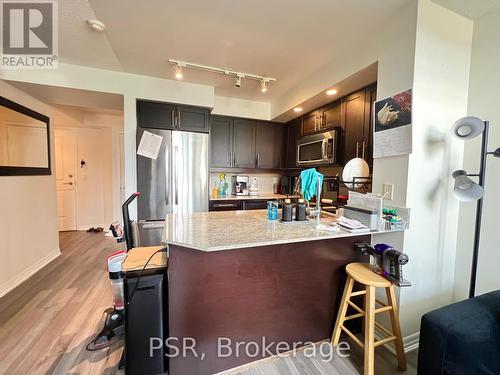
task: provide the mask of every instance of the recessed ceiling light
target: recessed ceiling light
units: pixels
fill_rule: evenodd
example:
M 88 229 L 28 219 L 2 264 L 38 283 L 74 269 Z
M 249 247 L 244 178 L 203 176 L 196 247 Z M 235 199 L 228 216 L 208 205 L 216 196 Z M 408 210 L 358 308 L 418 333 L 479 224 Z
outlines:
M 303 109 L 300 107 L 295 107 L 293 110 L 296 112 L 302 112 Z
M 335 89 L 330 89 L 326 91 L 326 94 L 329 95 L 333 95 L 337 94 L 337 90 Z
M 175 71 L 175 78 L 179 80 L 182 80 L 183 79 L 182 68 L 180 66 L 176 66 Z
M 88 26 L 91 30 L 100 32 L 104 31 L 104 30 L 106 27 L 104 23 L 100 21 L 95 19 L 92 19 L 87 21 Z

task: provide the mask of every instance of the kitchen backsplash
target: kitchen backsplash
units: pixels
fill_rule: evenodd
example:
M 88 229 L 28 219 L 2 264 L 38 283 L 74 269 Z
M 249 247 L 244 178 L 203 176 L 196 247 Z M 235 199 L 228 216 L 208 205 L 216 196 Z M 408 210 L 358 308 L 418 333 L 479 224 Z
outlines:
M 231 176 L 236 175 L 242 175 L 249 176 L 250 184 L 252 181 L 252 177 L 258 177 L 258 187 L 260 193 L 268 193 L 273 192 L 273 185 L 275 182 L 279 182 L 281 175 L 279 174 L 264 174 L 246 173 L 236 174 L 226 173 L 226 180 L 229 186 L 228 193 L 230 193 L 231 189 Z M 220 179 L 219 178 L 220 173 L 210 173 L 210 192 L 216 186 L 216 182 Z

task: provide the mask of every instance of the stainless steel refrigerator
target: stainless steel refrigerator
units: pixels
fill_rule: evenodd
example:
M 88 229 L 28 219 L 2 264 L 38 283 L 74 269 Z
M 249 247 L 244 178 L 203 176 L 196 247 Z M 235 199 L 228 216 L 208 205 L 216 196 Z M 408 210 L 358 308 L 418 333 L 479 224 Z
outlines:
M 138 146 L 144 131 L 159 135 L 163 138 L 158 156 L 155 160 L 137 154 L 137 189 L 141 193 L 137 201 L 138 220 L 134 226 L 134 246 L 150 246 L 161 245 L 161 238 L 165 218 L 168 213 L 184 213 L 208 211 L 208 134 L 145 128 L 137 128 L 137 144 Z

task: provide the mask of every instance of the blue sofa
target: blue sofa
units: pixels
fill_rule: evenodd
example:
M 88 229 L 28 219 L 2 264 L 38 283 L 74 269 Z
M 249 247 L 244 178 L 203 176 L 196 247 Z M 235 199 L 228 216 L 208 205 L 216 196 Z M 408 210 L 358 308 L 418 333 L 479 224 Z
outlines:
M 487 374 L 500 375 L 500 290 L 446 306 L 428 313 L 422 317 L 420 335 L 418 363 L 418 375 L 462 375 Z

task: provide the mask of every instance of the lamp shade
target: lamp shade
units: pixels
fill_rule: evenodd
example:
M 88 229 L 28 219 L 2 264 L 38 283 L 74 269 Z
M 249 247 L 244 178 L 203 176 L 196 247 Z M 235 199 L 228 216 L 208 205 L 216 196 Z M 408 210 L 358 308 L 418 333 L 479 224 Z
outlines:
M 462 170 L 456 170 L 452 175 L 455 181 L 453 192 L 455 197 L 460 201 L 465 202 L 470 202 L 478 200 L 482 198 L 484 194 L 484 189 L 479 185 L 468 177 L 466 171 Z
M 480 119 L 476 117 L 472 116 L 468 116 L 460 119 L 455 122 L 452 127 L 452 134 L 456 137 L 460 139 L 470 139 L 474 138 L 479 135 L 484 131 L 485 126 L 484 122 Z

